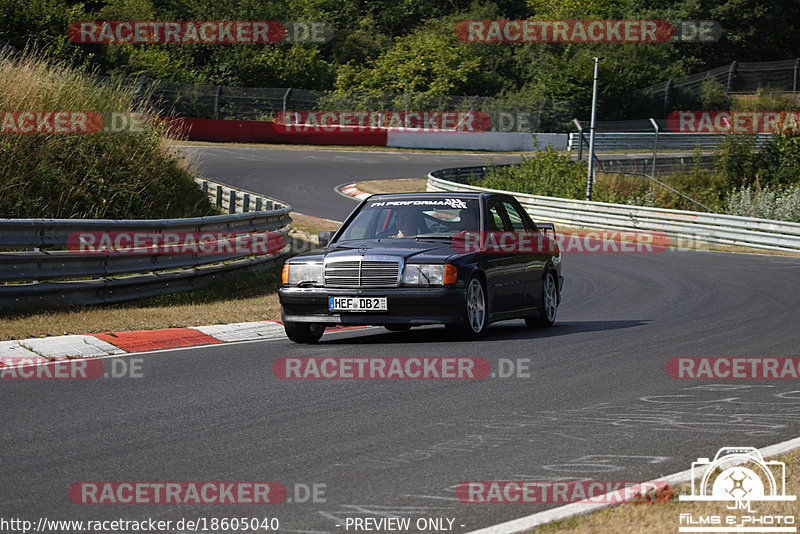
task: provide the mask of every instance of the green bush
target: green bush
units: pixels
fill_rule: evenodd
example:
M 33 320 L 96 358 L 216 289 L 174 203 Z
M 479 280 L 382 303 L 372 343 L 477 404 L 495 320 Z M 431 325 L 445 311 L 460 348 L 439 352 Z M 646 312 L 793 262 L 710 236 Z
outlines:
M 783 189 L 779 188 L 766 188 L 759 191 L 748 186 L 743 187 L 733 192 L 727 200 L 726 213 L 736 215 L 796 222 L 800 222 L 800 185 L 795 185 Z
M 574 199 L 585 199 L 587 170 L 585 162 L 576 163 L 567 155 L 562 154 L 550 146 L 525 159 L 519 166 L 495 169 L 483 179 L 473 181 L 469 183 L 482 187 L 519 192 L 538 195 L 563 197 Z
M 193 180 L 193 176 L 179 156 L 170 149 L 164 124 L 157 121 L 151 121 L 138 131 L 124 133 L 104 132 L 84 134 L 50 133 L 0 133 L 0 215 L 9 218 L 174 218 L 215 214 L 215 210 Z M 133 92 L 118 85 L 97 85 L 91 76 L 66 65 L 48 62 L 29 53 L 21 56 L 0 55 L 0 110 L 56 111 L 137 112 L 150 112 L 137 107 Z

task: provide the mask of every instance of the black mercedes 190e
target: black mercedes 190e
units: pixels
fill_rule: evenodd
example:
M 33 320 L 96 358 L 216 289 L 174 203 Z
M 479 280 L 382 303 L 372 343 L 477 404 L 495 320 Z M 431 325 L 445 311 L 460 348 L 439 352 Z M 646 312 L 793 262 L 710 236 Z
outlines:
M 441 324 L 460 338 L 473 339 L 479 337 L 491 322 L 522 317 L 529 327 L 550 327 L 555 319 L 563 278 L 561 274 L 561 254 L 555 241 L 545 235 L 545 228 L 553 229 L 552 224 L 535 224 L 514 197 L 489 193 L 406 193 L 374 195 L 361 202 L 336 232 L 320 232 L 320 249 L 288 259 L 283 269 L 283 284 L 279 291 L 283 322 L 287 336 L 294 342 L 315 343 L 320 339 L 327 325 L 381 325 L 391 331 L 405 331 L 418 325 Z M 484 246 L 495 236 L 503 236 L 503 246 Z M 515 247 L 513 243 L 539 243 L 533 247 Z

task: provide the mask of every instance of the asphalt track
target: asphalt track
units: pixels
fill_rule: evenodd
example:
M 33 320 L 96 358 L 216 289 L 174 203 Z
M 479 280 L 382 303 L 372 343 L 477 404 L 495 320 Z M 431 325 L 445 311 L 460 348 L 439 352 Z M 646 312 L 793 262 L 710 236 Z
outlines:
M 317 346 L 300 346 L 284 340 L 225 345 L 126 356 L 115 360 L 141 359 L 143 377 L 78 381 L 2 381 L 4 431 L 0 439 L 0 508 L 3 517 L 66 519 L 241 517 L 277 517 L 284 532 L 343 533 L 346 517 L 402 517 L 454 518 L 453 532 L 464 532 L 557 506 L 553 504 L 464 504 L 455 499 L 454 486 L 466 480 L 554 479 L 645 480 L 687 469 L 697 457 L 712 457 L 721 446 L 761 447 L 800 436 L 800 388 L 795 381 L 677 381 L 666 376 L 665 363 L 674 356 L 799 356 L 800 258 L 669 250 L 660 254 L 571 254 L 564 259 L 565 286 L 556 326 L 545 331 L 528 330 L 520 320 L 493 325 L 483 341 L 451 342 L 438 327 L 393 334 L 377 328 L 328 333 Z M 325 484 L 325 502 L 288 502 L 270 506 L 234 505 L 77 505 L 68 498 L 69 485 L 79 481 L 279 481 L 294 493 L 295 485 Z M 474 356 L 488 359 L 497 375 L 501 360 L 527 360 L 529 372 L 505 378 L 491 377 L 480 380 L 368 381 L 280 380 L 272 374 L 272 362 L 281 356 Z M 310 173 L 294 172 L 296 192 L 317 188 L 319 166 Z M 328 193 L 320 201 L 346 211 L 346 199 Z M 293 205 L 301 198 L 283 197 Z M 339 175 L 329 183 L 348 181 Z
M 356 204 L 331 199 L 331 194 L 336 186 L 360 180 L 401 178 L 424 178 L 428 172 L 441 168 L 519 162 L 521 156 L 512 154 L 463 154 L 366 151 L 264 148 L 248 147 L 194 146 L 183 149 L 197 161 L 199 174 L 210 179 L 288 201 L 296 212 L 343 221 Z

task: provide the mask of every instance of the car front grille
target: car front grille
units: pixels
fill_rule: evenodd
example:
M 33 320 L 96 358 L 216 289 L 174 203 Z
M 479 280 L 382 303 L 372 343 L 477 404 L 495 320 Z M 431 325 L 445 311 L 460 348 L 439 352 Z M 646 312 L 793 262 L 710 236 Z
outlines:
M 393 261 L 384 261 L 357 260 L 353 261 L 346 261 L 330 262 L 325 265 L 325 287 L 358 287 L 367 288 L 396 287 L 399 273 L 399 262 Z

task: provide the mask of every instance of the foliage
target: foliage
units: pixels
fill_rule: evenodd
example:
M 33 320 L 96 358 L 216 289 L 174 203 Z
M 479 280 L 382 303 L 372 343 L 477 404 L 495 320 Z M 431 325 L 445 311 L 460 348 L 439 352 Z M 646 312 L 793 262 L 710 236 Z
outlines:
M 214 214 L 214 210 L 183 163 L 168 149 L 164 124 L 152 120 L 138 131 L 120 132 L 107 131 L 83 134 L 53 133 L 4 133 L 0 139 L 0 212 L 4 217 L 93 218 L 152 218 L 183 217 Z M 0 110 L 94 110 L 100 112 L 148 112 L 136 106 L 133 92 L 117 84 L 97 86 L 91 77 L 63 64 L 47 62 L 30 53 L 20 56 L 0 55 Z
M 724 86 L 713 77 L 708 76 L 702 83 L 700 87 L 700 101 L 701 109 L 706 110 L 726 110 L 730 108 L 730 98 Z
M 662 182 L 706 207 L 718 212 L 800 222 L 800 135 L 777 135 L 760 150 L 756 150 L 754 136 L 732 135 L 727 137 L 715 155 L 715 170 L 704 169 L 700 164 L 701 150 L 695 149 L 694 163 L 689 167 L 658 178 Z M 500 168 L 487 175 L 485 179 L 469 182 L 478 186 L 524 193 L 575 199 L 584 199 L 587 173 L 585 162 L 578 163 L 549 147 L 524 160 L 522 165 Z M 599 172 L 593 190 L 594 201 L 677 209 L 702 210 L 697 204 L 641 175 L 605 173 Z
M 766 188 L 759 190 L 745 186 L 733 192 L 728 199 L 725 210 L 727 214 L 788 221 L 793 222 L 800 222 L 800 184 L 784 188 Z
M 585 199 L 587 171 L 585 162 L 577 163 L 570 158 L 549 146 L 537 152 L 533 156 L 525 158 L 521 165 L 510 167 L 503 167 L 495 169 L 484 178 L 469 183 L 482 187 L 548 196 L 556 196 L 575 199 Z
M 731 108 L 735 110 L 752 111 L 768 111 L 800 109 L 796 103 L 792 101 L 792 96 L 781 91 L 774 91 L 766 87 L 757 89 L 755 95 L 738 95 L 732 98 L 732 103 Z
M 601 119 L 651 115 L 655 102 L 634 98 L 610 99 L 614 95 L 729 62 L 793 58 L 800 47 L 800 22 L 788 15 L 796 9 L 796 0 L 511 0 L 450 0 L 446 2 L 411 0 L 244 0 L 157 2 L 153 0 L 90 0 L 81 4 L 71 0 L 0 0 L 0 40 L 22 49 L 27 43 L 46 50 L 50 57 L 98 69 L 102 74 L 139 75 L 186 83 L 221 84 L 245 87 L 288 86 L 304 89 L 399 93 L 409 92 L 555 99 L 575 101 L 577 109 L 587 110 L 590 97 L 593 56 L 603 56 L 600 66 Z M 479 44 L 458 42 L 453 28 L 460 21 L 469 19 L 618 19 L 717 20 L 725 30 L 719 42 L 702 44 L 659 43 L 655 44 L 586 43 L 560 44 Z M 93 20 L 262 20 L 327 22 L 335 28 L 334 40 L 324 44 L 285 43 L 266 45 L 157 45 L 139 44 L 77 45 L 68 41 L 65 30 L 71 21 Z M 725 106 L 725 96 L 709 81 L 699 96 L 705 109 Z M 687 99 L 676 91 L 675 103 Z M 767 35 L 781 35 L 780 39 L 763 38 Z

